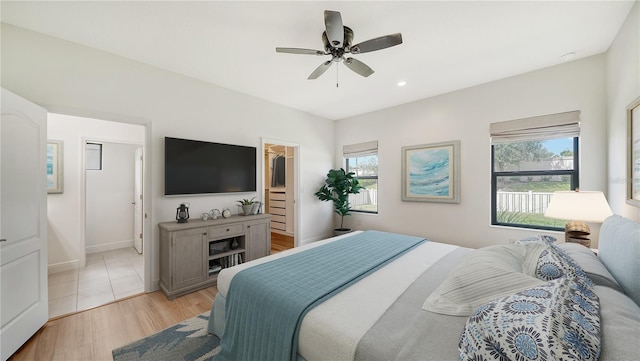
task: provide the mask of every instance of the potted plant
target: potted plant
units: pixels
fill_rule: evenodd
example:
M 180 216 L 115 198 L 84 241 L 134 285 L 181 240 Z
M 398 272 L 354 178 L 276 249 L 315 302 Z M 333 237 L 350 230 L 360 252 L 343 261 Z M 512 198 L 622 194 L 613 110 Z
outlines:
M 347 172 L 341 168 L 339 169 L 331 169 L 328 173 L 324 185 L 314 195 L 322 201 L 333 201 L 335 211 L 341 218 L 340 228 L 334 229 L 334 235 L 351 232 L 351 228 L 344 228 L 344 216 L 350 215 L 349 194 L 357 194 L 360 190 L 365 188 L 360 183 L 353 172 Z
M 250 199 L 244 199 L 237 201 L 242 208 L 243 210 L 244 215 L 250 215 L 252 212 L 253 205 L 255 197 L 254 197 Z

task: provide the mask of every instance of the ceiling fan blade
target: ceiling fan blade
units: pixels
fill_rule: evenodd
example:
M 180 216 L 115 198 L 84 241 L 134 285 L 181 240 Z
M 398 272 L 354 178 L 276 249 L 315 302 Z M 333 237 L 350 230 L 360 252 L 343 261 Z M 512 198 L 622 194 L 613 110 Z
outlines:
M 310 74 L 308 78 L 310 80 L 316 79 L 329 69 L 330 65 L 331 67 L 332 60 L 330 60 L 323 63 Z
M 297 54 L 312 55 L 326 55 L 323 51 L 311 49 L 297 48 L 292 48 L 276 47 L 276 52 L 285 53 Z
M 351 58 L 347 58 L 344 62 L 345 66 L 346 66 L 351 70 L 360 75 L 364 77 L 368 77 L 374 73 L 374 70 L 362 62 L 357 60 L 358 59 Z
M 379 50 L 383 49 L 397 45 L 402 44 L 402 37 L 401 33 L 394 34 L 383 36 L 368 40 L 352 46 L 350 52 L 354 54 L 359 54 Z
M 344 39 L 344 29 L 342 20 L 340 12 L 335 11 L 325 10 L 324 14 L 325 22 L 326 33 L 329 41 L 332 47 L 336 48 L 340 48 Z

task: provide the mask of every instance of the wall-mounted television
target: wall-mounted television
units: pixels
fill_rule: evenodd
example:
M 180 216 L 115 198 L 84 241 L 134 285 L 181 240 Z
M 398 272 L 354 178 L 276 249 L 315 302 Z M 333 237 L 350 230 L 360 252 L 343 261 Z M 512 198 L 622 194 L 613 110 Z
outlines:
M 242 192 L 256 192 L 256 147 L 244 146 L 165 137 L 165 195 L 179 195 Z

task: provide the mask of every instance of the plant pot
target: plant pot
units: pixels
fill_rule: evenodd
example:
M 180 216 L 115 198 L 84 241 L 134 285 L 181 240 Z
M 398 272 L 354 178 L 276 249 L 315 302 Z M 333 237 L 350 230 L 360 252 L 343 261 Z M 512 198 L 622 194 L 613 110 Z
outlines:
M 252 210 L 253 205 L 251 204 L 247 205 L 242 205 L 242 207 L 244 215 L 250 215 Z
M 339 236 L 344 234 L 351 233 L 352 231 L 352 229 L 348 228 L 339 228 L 333 230 L 333 235 L 335 236 Z
M 259 211 L 261 206 L 261 202 L 255 202 L 252 204 L 252 208 L 250 214 L 258 214 Z

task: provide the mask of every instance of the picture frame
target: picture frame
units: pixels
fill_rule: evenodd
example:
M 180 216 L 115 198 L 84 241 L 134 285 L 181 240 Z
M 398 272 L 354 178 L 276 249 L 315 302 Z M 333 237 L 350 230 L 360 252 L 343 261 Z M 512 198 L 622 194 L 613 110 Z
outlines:
M 627 108 L 627 190 L 626 203 L 640 208 L 640 97 L 637 97 Z
M 47 193 L 51 194 L 62 193 L 64 189 L 63 184 L 64 186 L 63 149 L 63 141 L 52 140 L 48 140 L 46 150 L 46 171 Z
M 402 201 L 450 203 L 460 203 L 460 156 L 459 152 L 460 140 L 451 141 L 402 147 Z

